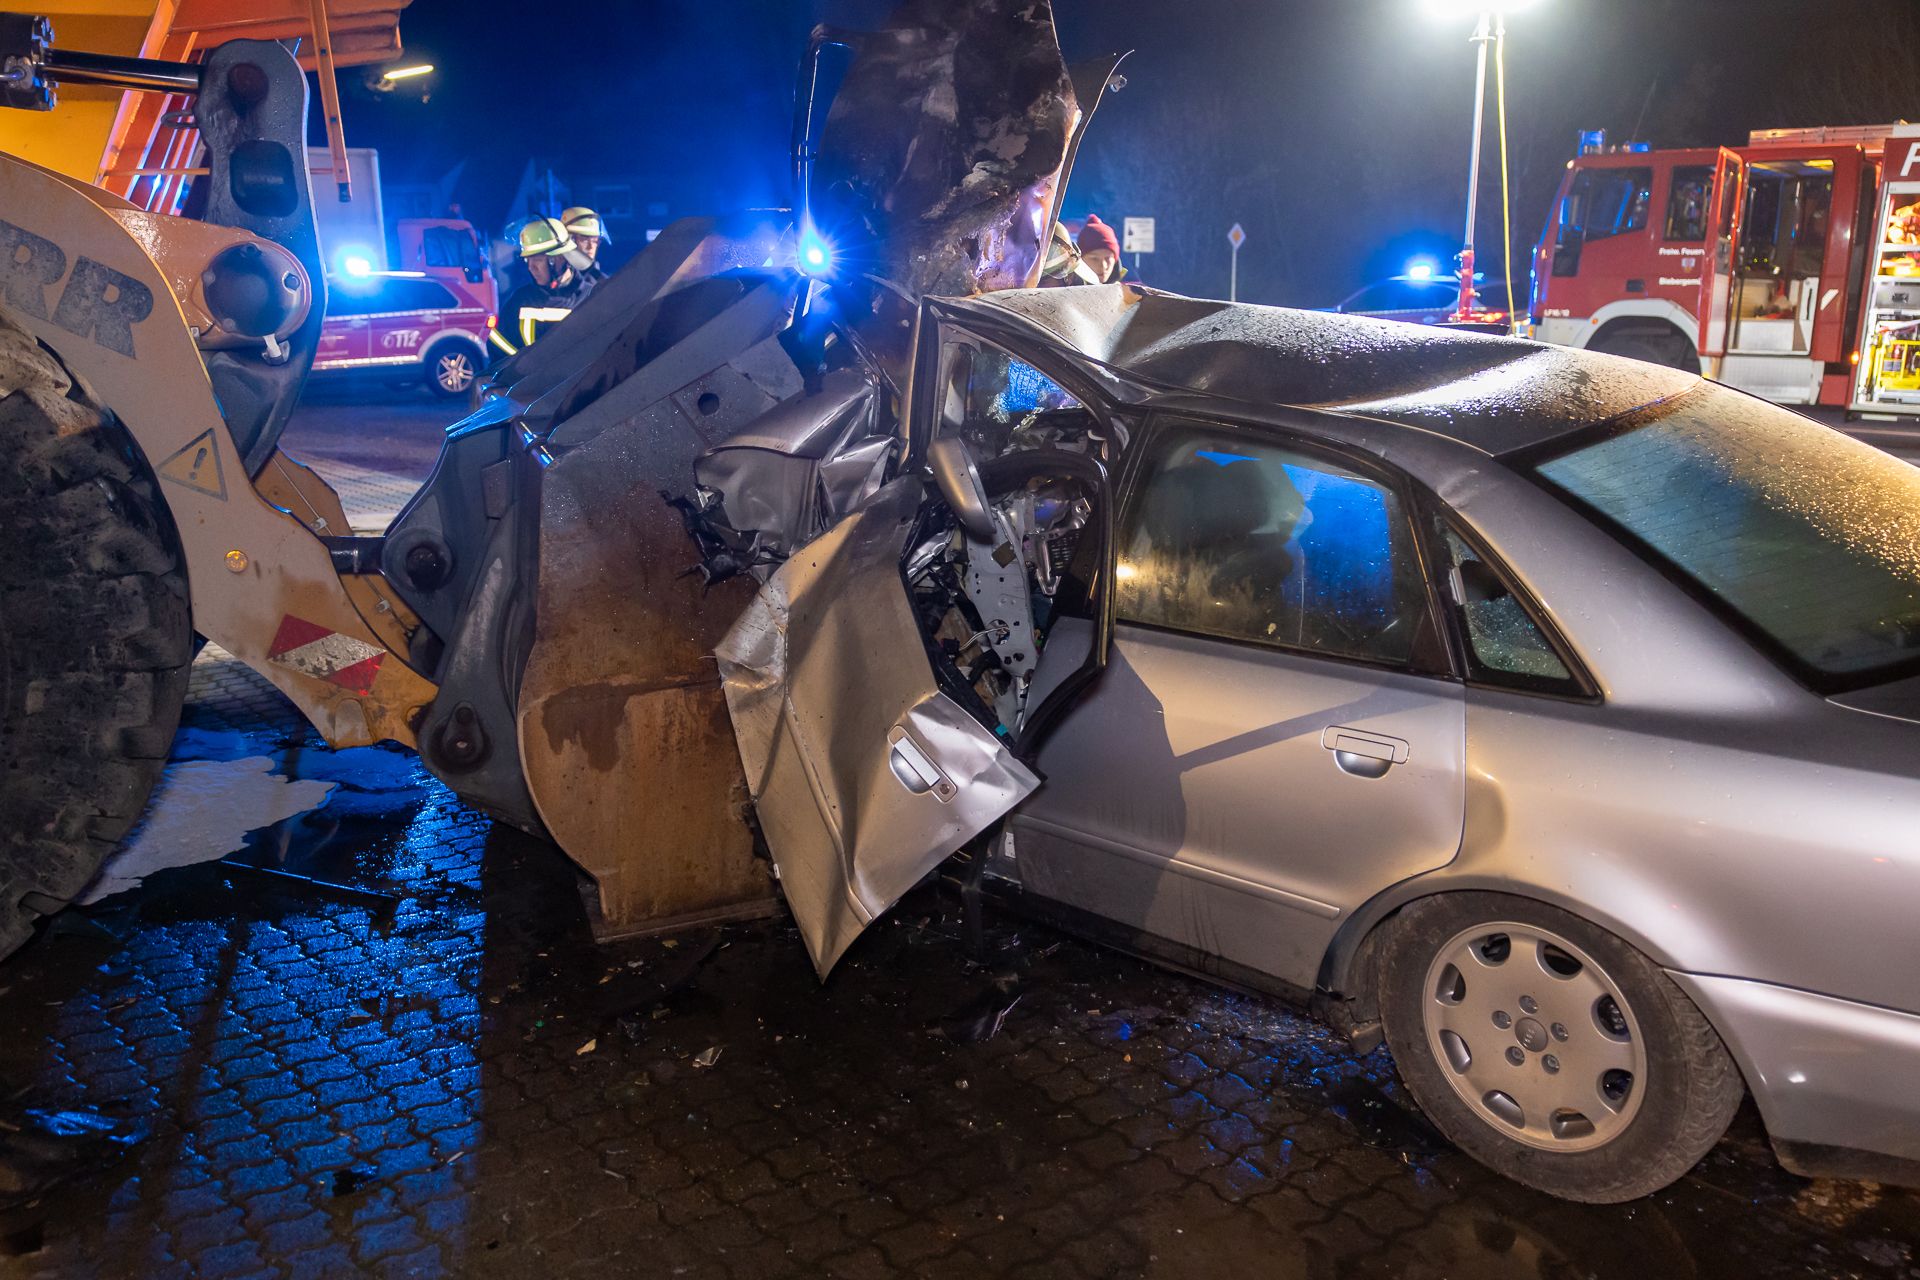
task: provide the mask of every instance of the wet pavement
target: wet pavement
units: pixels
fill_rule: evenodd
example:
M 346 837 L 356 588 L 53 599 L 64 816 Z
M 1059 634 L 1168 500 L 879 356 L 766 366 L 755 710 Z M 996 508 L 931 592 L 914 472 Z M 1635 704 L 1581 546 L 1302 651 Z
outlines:
M 164 868 L 118 860 L 117 874 L 144 882 L 67 916 L 0 973 L 0 1072 L 11 1108 L 97 1112 L 118 1127 L 78 1138 L 86 1157 L 66 1186 L 0 1216 L 0 1274 L 11 1276 L 927 1276 L 1920 1277 L 1920 1196 L 1854 1184 L 1803 1181 L 1778 1171 L 1750 1114 L 1688 1179 L 1650 1200 L 1609 1209 L 1561 1204 L 1494 1178 L 1448 1148 L 1405 1103 L 1383 1052 L 1355 1059 L 1335 1037 L 1269 1000 L 1217 990 L 998 914 L 979 958 L 962 943 L 955 896 L 939 883 L 915 892 L 818 985 L 794 929 L 779 920 L 599 948 L 591 940 L 572 868 L 553 848 L 466 811 L 406 753 L 377 747 L 330 753 L 257 676 L 215 649 L 200 658 L 174 767 L 146 828 L 170 821 L 240 848 L 224 861 Z M 325 801 L 249 835 L 219 824 L 231 796 L 311 784 Z
M 1665 1194 L 1612 1209 L 1561 1204 L 1499 1180 L 1448 1148 L 1409 1106 L 1383 1052 L 1356 1059 L 1336 1037 L 1269 1000 L 1215 989 L 998 914 L 978 955 L 963 943 L 956 896 L 939 882 L 916 891 L 818 985 L 796 932 L 781 920 L 604 947 L 592 943 L 573 868 L 553 848 L 465 810 L 403 750 L 330 751 L 264 681 L 213 647 L 200 657 L 172 766 L 150 814 L 95 891 L 0 972 L 0 1122 L 62 1178 L 43 1198 L 19 1204 L 0 1163 L 0 1276 L 927 1276 L 1920 1277 L 1920 1195 L 1790 1177 L 1775 1166 L 1750 1111 L 1702 1166 Z M 376 530 L 429 468 L 455 406 L 334 389 L 303 404 L 286 444 L 337 483 L 357 526 Z

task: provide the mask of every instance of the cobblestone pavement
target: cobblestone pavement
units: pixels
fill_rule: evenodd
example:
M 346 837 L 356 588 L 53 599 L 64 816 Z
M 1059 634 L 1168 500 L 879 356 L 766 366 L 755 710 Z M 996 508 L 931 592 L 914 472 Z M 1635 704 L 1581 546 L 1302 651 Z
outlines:
M 603 948 L 591 943 L 571 867 L 550 847 L 467 812 L 400 751 L 327 752 L 263 681 L 211 648 L 199 661 L 176 760 L 211 765 L 265 754 L 284 775 L 337 783 L 324 806 L 259 831 L 229 860 L 151 873 L 143 886 L 72 913 L 0 973 L 0 1076 L 36 1107 L 91 1108 L 140 1126 L 139 1140 L 91 1174 L 0 1221 L 5 1276 L 927 1276 L 1920 1277 L 1920 1197 L 1866 1186 L 1796 1180 L 1774 1167 L 1751 1116 L 1682 1184 L 1647 1201 L 1608 1209 L 1561 1204 L 1496 1179 L 1451 1151 L 1402 1103 L 1384 1053 L 1357 1060 L 1334 1037 L 1266 1000 L 1224 992 L 999 916 L 981 964 L 969 958 L 946 890 L 922 888 L 858 945 L 824 987 L 814 980 L 796 932 L 780 921 Z M 996 1036 L 980 1041 L 1007 992 L 1020 995 Z M 298 872 L 336 887 L 276 878 L 249 867 Z
M 315 469 L 337 491 L 357 533 L 380 533 L 427 478 L 438 455 L 445 428 L 466 415 L 464 401 L 434 399 L 416 388 L 391 389 L 356 381 L 310 387 L 281 438 L 281 448 Z

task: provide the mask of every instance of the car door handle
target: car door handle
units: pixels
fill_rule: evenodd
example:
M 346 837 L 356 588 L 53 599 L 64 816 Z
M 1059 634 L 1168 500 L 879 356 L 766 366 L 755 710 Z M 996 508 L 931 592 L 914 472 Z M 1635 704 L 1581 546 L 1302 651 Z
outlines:
M 957 793 L 955 784 L 925 750 L 899 725 L 889 733 L 890 752 L 888 761 L 890 769 L 898 781 L 910 792 L 917 795 L 930 792 L 943 803 L 952 800 Z
M 1320 745 L 1333 753 L 1337 767 L 1352 775 L 1369 779 L 1383 777 L 1393 765 L 1405 762 L 1409 757 L 1409 744 L 1404 740 L 1383 734 L 1341 726 L 1330 726 L 1323 731 Z

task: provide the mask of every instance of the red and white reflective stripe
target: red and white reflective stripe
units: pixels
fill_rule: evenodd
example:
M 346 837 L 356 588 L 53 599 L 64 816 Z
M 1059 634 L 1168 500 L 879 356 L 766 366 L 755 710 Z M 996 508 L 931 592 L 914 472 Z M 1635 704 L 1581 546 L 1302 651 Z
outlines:
M 268 652 L 268 661 L 362 694 L 371 689 L 387 651 L 373 644 L 292 615 L 285 615 Z

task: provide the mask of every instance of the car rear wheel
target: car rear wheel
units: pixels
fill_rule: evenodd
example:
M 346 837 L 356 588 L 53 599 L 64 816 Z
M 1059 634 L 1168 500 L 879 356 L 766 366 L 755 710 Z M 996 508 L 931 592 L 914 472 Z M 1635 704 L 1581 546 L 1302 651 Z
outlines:
M 429 352 L 426 362 L 426 377 L 429 387 L 437 395 L 444 398 L 457 398 L 468 394 L 481 368 L 482 360 L 479 350 L 463 343 L 451 343 L 436 348 Z
M 24 331 L 0 316 L 0 543 L 7 551 L 0 559 L 0 957 L 30 937 L 34 922 L 76 896 L 141 813 L 164 767 L 184 701 L 193 637 L 186 580 L 176 531 L 152 471 L 123 425 L 74 382 L 55 355 Z
M 1602 332 L 1587 348 L 1592 351 L 1635 359 L 1696 374 L 1701 372 L 1698 351 L 1693 342 L 1678 330 L 1663 325 L 1657 328 L 1633 328 Z
M 1527 899 L 1489 893 L 1460 893 L 1418 901 L 1389 923 L 1380 968 L 1379 1000 L 1387 1039 L 1403 1080 L 1436 1126 L 1467 1153 L 1508 1178 L 1567 1199 L 1609 1204 L 1649 1194 L 1679 1178 L 1719 1140 L 1743 1096 L 1742 1078 L 1722 1042 L 1694 1005 L 1648 958 L 1619 938 L 1571 914 Z

